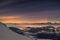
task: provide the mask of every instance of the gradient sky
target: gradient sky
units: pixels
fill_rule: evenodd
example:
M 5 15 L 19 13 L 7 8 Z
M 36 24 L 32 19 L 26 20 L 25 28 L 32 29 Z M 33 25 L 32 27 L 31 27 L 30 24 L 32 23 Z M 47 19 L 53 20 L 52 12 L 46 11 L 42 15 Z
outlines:
M 0 0 L 0 21 L 8 23 L 23 23 L 30 22 L 28 23 L 33 22 L 50 22 L 48 21 L 55 22 L 60 22 L 60 1 L 58 0 Z

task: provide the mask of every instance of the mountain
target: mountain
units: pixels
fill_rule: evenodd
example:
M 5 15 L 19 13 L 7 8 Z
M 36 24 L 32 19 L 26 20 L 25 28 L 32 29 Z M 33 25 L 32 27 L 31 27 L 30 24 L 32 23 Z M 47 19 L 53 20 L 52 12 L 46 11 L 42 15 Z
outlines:
M 0 24 L 0 40 L 32 40 L 30 38 L 26 37 L 27 36 L 20 35 L 10 30 L 5 24 L 1 23 Z

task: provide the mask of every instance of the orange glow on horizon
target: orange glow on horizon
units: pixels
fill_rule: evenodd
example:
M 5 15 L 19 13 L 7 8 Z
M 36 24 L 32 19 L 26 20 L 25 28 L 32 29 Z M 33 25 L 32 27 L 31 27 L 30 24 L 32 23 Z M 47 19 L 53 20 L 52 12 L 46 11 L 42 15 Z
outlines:
M 11 20 L 7 19 L 9 20 L 3 20 L 0 22 L 7 23 L 46 23 L 50 21 L 46 20 L 41 20 L 35 21 L 37 20 L 32 21 L 26 20 L 17 20 L 13 19 Z M 52 21 L 53 24 L 55 21 Z M 57 22 L 59 23 L 58 20 Z
M 3 21 L 1 22 L 8 23 L 44 23 L 49 21 L 47 20 L 24 20 L 12 19 L 5 19 L 0 21 Z
M 19 17 L 17 16 L 0 16 L 0 21 L 4 23 L 45 23 L 50 21 L 46 19 L 39 19 L 41 20 L 37 19 L 35 20 L 23 19 L 19 19 Z M 50 22 L 60 22 L 60 21 L 53 20 Z M 21 18 L 23 18 L 22 16 Z M 17 18 L 17 19 L 16 20 L 16 18 Z

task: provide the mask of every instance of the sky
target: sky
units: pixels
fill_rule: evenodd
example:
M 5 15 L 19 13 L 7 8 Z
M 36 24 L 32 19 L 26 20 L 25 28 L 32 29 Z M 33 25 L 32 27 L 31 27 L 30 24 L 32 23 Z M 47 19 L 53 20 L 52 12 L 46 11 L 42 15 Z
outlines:
M 42 23 L 47 22 L 60 22 L 60 1 L 58 0 L 0 0 L 0 21 L 1 21 L 5 23 L 39 23 L 44 22 Z

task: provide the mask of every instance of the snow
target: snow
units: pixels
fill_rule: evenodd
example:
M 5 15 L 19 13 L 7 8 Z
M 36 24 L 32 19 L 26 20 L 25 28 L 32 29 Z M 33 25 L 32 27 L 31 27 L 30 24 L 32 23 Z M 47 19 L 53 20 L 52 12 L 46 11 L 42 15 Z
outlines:
M 34 40 L 36 39 L 26 36 L 20 35 L 10 30 L 5 24 L 1 23 L 0 24 L 0 40 Z M 50 40 L 48 39 L 37 39 L 40 40 Z
M 7 27 L 6 26 L 5 24 L 1 23 L 0 24 L 0 40 L 31 40 L 31 39 L 25 36 L 21 35 L 18 34 L 12 31 Z

